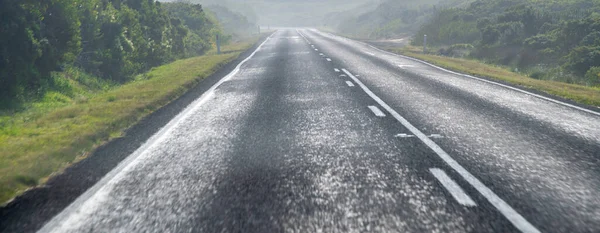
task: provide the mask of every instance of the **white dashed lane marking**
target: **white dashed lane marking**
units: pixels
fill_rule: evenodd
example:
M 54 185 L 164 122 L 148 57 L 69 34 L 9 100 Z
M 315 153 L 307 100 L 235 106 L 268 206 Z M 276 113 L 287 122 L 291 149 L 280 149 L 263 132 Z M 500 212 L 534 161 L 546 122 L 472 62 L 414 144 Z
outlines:
M 442 170 L 437 168 L 431 168 L 430 171 L 434 176 L 448 191 L 454 198 L 457 202 L 464 206 L 473 207 L 477 204 L 465 193 L 463 189 Z
M 399 122 L 423 142 L 431 149 L 445 162 L 454 170 L 466 181 L 472 186 L 484 197 L 504 216 L 518 229 L 522 232 L 527 233 L 539 233 L 541 232 L 526 219 L 472 174 L 461 165 L 438 145 L 426 135 L 418 129 L 375 94 L 355 76 L 345 69 L 341 70 L 346 74 L 374 100 L 395 118 Z
M 376 116 L 380 117 L 384 117 L 386 116 L 378 107 L 374 106 L 368 106 L 368 107 Z
M 350 81 L 346 81 L 346 84 L 350 87 L 354 87 L 355 85 Z

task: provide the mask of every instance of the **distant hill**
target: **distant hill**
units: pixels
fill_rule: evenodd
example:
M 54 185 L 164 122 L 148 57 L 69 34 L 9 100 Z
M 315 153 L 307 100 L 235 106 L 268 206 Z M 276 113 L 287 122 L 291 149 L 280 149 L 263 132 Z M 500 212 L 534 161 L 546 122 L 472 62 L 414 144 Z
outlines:
M 394 0 L 387 0 L 373 6 L 372 10 L 358 14 L 345 14 L 333 20 L 339 22 L 332 27 L 345 34 L 356 37 L 373 39 L 390 38 L 395 38 L 414 33 L 439 9 L 447 7 L 465 7 L 474 0 L 406 0 L 402 1 Z

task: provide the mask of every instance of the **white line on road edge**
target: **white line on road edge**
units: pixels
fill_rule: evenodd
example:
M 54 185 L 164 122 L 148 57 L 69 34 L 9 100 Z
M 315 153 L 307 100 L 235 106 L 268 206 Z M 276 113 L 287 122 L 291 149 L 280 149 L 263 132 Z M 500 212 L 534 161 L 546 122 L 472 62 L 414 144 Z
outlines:
M 459 174 L 483 196 L 520 231 L 526 233 L 540 233 L 540 231 L 503 200 L 468 171 L 448 154 L 439 146 L 426 135 L 419 130 L 377 96 L 357 78 L 345 69 L 341 70 L 350 77 L 373 99 L 379 104 L 404 126 L 408 129 L 431 149 L 444 161 Z
M 400 64 L 397 66 L 403 69 L 405 69 L 407 67 L 415 67 L 411 65 L 406 65 Z
M 425 61 L 403 55 L 398 54 L 383 50 L 365 42 L 352 40 L 351 41 L 359 43 L 381 52 L 385 53 L 392 56 L 395 56 L 407 59 L 424 64 L 437 69 L 456 75 L 476 80 L 495 85 L 503 87 L 511 90 L 519 92 L 545 100 L 556 104 L 575 109 L 598 116 L 600 116 L 600 112 L 598 112 L 567 103 L 547 97 L 537 94 L 518 88 L 503 84 L 498 82 L 485 79 L 473 76 L 452 71 L 435 65 Z M 328 34 L 334 37 L 343 39 L 347 41 L 351 39 L 344 37 L 334 35 L 330 33 L 325 33 L 317 30 L 313 30 L 321 33 Z
M 396 56 L 415 61 L 438 69 L 452 74 L 469 78 L 491 84 L 499 86 L 515 91 L 519 92 L 542 99 L 556 104 L 575 109 L 598 116 L 600 116 L 599 112 L 594 111 L 571 104 L 567 103 L 547 97 L 524 90 L 514 87 L 497 82 L 473 76 L 452 71 L 435 65 L 421 60 L 410 57 L 389 52 L 378 48 L 369 44 L 362 42 L 364 44 L 372 48 L 385 53 L 389 55 Z
M 355 85 L 350 81 L 346 81 L 346 84 L 350 87 L 354 87 Z
M 314 45 L 312 45 L 304 35 L 297 29 L 296 28 L 296 32 L 309 44 L 314 47 Z
M 117 180 L 122 177 L 124 173 L 142 160 L 145 152 L 158 142 L 163 141 L 168 134 L 174 130 L 175 126 L 179 125 L 183 120 L 189 118 L 193 112 L 213 97 L 216 89 L 225 82 L 229 80 L 239 72 L 242 65 L 252 58 L 261 48 L 264 44 L 270 40 L 273 34 L 257 47 L 257 49 L 244 60 L 237 65 L 234 70 L 209 89 L 199 98 L 190 104 L 161 129 L 147 140 L 143 145 L 122 161 L 112 170 L 93 186 L 80 196 L 66 208 L 48 222 L 38 232 L 44 233 L 49 232 L 65 232 L 69 227 L 77 225 L 77 221 L 85 221 L 81 216 L 78 210 L 85 206 L 94 206 L 99 204 L 98 199 L 101 199 L 97 195 L 105 194 L 109 191 L 106 185 Z
M 472 207 L 477 206 L 475 202 L 469 197 L 459 185 L 446 174 L 443 170 L 436 168 L 431 168 L 430 171 L 435 177 L 448 191 L 454 198 L 457 202 L 464 206 Z
M 384 117 L 386 116 L 378 107 L 374 106 L 368 106 L 368 107 L 376 116 L 380 117 Z

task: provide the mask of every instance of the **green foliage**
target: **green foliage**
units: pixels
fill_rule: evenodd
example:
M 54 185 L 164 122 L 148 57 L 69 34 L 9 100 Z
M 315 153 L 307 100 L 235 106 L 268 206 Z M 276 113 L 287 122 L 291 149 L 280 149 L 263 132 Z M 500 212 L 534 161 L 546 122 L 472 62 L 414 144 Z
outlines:
M 218 5 L 208 5 L 207 8 L 209 15 L 214 15 L 213 18 L 217 20 L 222 27 L 225 32 L 233 35 L 238 36 L 254 34 L 257 32 L 257 26 L 256 22 L 241 14 L 233 11 L 225 7 Z
M 588 81 L 593 85 L 600 85 L 600 67 L 598 66 L 594 66 L 596 67 L 591 67 L 587 72 L 585 76 Z
M 72 61 L 78 52 L 80 42 L 78 32 L 79 23 L 77 20 L 75 7 L 78 0 L 29 1 L 7 0 L 0 2 L 0 90 L 0 102 L 4 103 L 13 99 L 23 99 L 29 96 L 39 96 L 42 87 L 48 86 L 49 78 L 51 72 L 58 69 L 60 64 Z
M 438 11 L 438 7 L 449 6 L 457 6 L 473 0 L 408 0 L 402 1 L 392 0 L 382 1 L 382 2 L 373 9 L 368 11 L 357 14 L 353 12 L 345 13 L 332 21 L 340 21 L 336 27 L 339 32 L 357 37 L 373 39 L 388 38 L 393 38 L 416 32 L 422 24 L 426 22 L 433 15 Z M 370 6 L 361 6 L 361 10 Z M 353 15 L 349 17 L 345 15 Z
M 595 66 L 600 65 L 600 46 L 597 47 L 581 46 L 574 49 L 565 57 L 566 59 L 565 68 L 572 71 L 577 75 L 583 76 L 591 67 Z
M 219 23 L 211 16 L 206 14 L 201 5 L 192 5 L 182 2 L 177 2 L 173 3 L 164 3 L 163 5 L 165 9 L 169 14 L 177 16 L 180 23 L 186 26 L 189 30 L 182 42 L 186 57 L 197 56 L 203 54 L 211 48 L 216 35 L 220 35 L 224 34 L 219 26 Z
M 0 203 L 4 203 L 22 191 L 42 183 L 48 176 L 60 171 L 74 162 L 86 156 L 98 146 L 110 139 L 119 136 L 126 129 L 143 117 L 180 96 L 187 90 L 229 62 L 237 58 L 242 51 L 251 47 L 259 38 L 254 38 L 234 46 L 228 45 L 222 48 L 228 53 L 221 55 L 208 55 L 185 59 L 151 69 L 145 76 L 154 78 L 137 80 L 123 85 L 114 85 L 102 79 L 86 74 L 78 67 L 65 67 L 65 71 L 53 73 L 53 77 L 65 87 L 73 91 L 68 95 L 54 91 L 45 93 L 43 98 L 24 111 L 12 112 L 0 111 Z
M 596 0 L 550 0 L 546 1 L 532 0 L 495 0 L 491 1 L 477 0 L 464 9 L 460 8 L 445 9 L 440 11 L 426 23 L 422 25 L 413 40 L 413 45 L 422 45 L 423 35 L 428 34 L 428 43 L 435 46 L 446 47 L 459 43 L 470 44 L 474 46 L 472 57 L 514 67 L 520 70 L 530 70 L 540 66 L 562 67 L 559 73 L 565 77 L 559 80 L 584 84 L 590 83 L 583 77 L 592 66 L 600 66 L 600 13 L 600 2 Z M 537 70 L 533 73 L 536 78 L 549 78 L 557 80 L 555 74 L 546 74 L 542 71 Z
M 161 3 L 154 0 L 63 0 L 34 1 L 5 0 L 0 2 L 0 100 L 1 108 L 5 108 L 13 103 L 32 98 L 40 98 L 45 92 L 61 85 L 53 83 L 52 72 L 64 70 L 66 66 L 76 66 L 89 73 L 114 82 L 123 83 L 131 80 L 134 75 L 179 58 L 200 55 L 211 49 L 211 37 L 220 30 L 217 22 L 203 13 L 201 6 L 177 2 L 178 11 L 167 11 Z

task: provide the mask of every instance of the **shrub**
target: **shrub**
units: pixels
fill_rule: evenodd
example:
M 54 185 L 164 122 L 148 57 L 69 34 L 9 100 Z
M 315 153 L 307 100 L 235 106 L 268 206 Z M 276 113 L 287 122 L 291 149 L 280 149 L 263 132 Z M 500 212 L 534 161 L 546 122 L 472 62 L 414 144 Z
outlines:
M 596 66 L 589 69 L 586 73 L 585 78 L 593 85 L 599 85 L 600 83 L 600 67 Z

